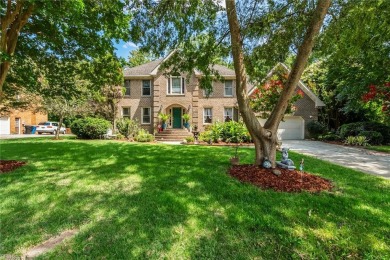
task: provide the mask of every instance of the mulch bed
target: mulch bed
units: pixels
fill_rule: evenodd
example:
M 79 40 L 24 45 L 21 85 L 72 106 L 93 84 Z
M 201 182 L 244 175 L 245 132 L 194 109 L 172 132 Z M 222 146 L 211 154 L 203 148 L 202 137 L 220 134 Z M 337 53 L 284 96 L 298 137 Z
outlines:
M 10 172 L 26 164 L 26 162 L 13 160 L 0 160 L 0 174 Z
M 277 168 L 281 171 L 281 175 L 277 176 L 273 174 L 271 169 L 267 169 L 254 165 L 239 165 L 237 166 L 232 166 L 229 170 L 230 175 L 242 182 L 250 183 L 264 189 L 271 189 L 282 192 L 299 192 L 306 191 L 312 193 L 323 191 L 329 191 L 332 189 L 332 185 L 330 181 L 317 176 L 295 170 L 291 170 Z

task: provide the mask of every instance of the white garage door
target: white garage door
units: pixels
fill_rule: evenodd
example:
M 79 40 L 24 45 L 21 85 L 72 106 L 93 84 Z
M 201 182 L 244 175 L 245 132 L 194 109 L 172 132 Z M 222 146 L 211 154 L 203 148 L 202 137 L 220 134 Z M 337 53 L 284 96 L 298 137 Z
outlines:
M 0 134 L 10 134 L 10 121 L 9 117 L 0 117 Z
M 278 138 L 281 140 L 299 140 L 304 139 L 304 120 L 302 117 L 296 116 L 285 116 L 284 119 L 285 120 L 280 123 L 278 130 Z M 264 126 L 265 119 L 259 119 L 260 123 Z

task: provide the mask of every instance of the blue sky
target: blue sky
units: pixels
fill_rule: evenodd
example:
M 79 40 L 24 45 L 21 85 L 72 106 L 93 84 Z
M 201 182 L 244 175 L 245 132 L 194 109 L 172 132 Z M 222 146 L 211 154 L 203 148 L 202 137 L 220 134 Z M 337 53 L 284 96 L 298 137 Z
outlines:
M 130 51 L 131 51 L 138 48 L 137 47 L 134 43 L 130 42 L 119 41 L 121 42 L 117 43 L 114 43 L 114 47 L 116 48 L 116 51 L 115 51 L 118 57 L 121 57 L 126 59 L 127 60 L 129 56 Z

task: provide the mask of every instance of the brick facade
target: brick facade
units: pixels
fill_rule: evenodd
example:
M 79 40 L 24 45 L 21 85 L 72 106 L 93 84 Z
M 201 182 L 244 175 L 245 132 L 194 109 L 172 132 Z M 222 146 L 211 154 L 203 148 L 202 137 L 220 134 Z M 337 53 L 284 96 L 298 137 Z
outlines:
M 173 108 L 181 108 L 181 113 L 188 113 L 191 115 L 190 126 L 198 125 L 198 130 L 203 131 L 208 124 L 203 122 L 204 108 L 212 108 L 212 122 L 220 121 L 224 121 L 224 108 L 237 108 L 237 101 L 235 95 L 235 81 L 231 79 L 233 87 L 233 96 L 224 96 L 224 90 L 225 86 L 224 82 L 217 81 L 213 82 L 213 93 L 208 97 L 204 95 L 204 90 L 199 87 L 199 79 L 193 73 L 187 80 L 187 75 L 184 74 L 180 76 L 184 81 L 184 94 L 168 94 L 168 82 L 169 78 L 160 73 L 154 78 L 146 76 L 142 78 L 133 78 L 129 77 L 125 80 L 130 80 L 130 95 L 123 98 L 119 103 L 119 117 L 123 117 L 122 108 L 126 107 L 130 107 L 130 119 L 137 120 L 141 123 L 141 111 L 143 107 L 150 107 L 152 120 L 150 124 L 141 124 L 141 127 L 153 134 L 156 130 L 159 123 L 158 114 L 161 113 L 172 114 Z M 152 89 L 153 96 L 145 97 L 142 96 L 142 88 L 143 80 L 151 80 Z M 172 128 L 172 116 L 167 127 Z
M 21 111 L 15 110 L 10 113 L 9 118 L 10 116 L 10 133 L 13 134 L 23 134 L 24 132 L 24 126 L 27 125 L 36 125 L 41 122 L 49 120 L 48 119 L 48 115 L 43 113 L 35 113 L 31 111 Z
M 119 103 L 119 113 L 118 117 L 123 117 L 123 108 L 130 108 L 130 118 L 134 120 L 138 120 L 143 128 L 151 133 L 155 133 L 160 123 L 158 117 L 159 113 L 171 114 L 171 118 L 168 123 L 168 128 L 173 128 L 173 111 L 177 112 L 180 108 L 181 115 L 188 112 L 191 116 L 190 124 L 198 126 L 198 131 L 203 131 L 211 123 L 205 123 L 204 118 L 205 108 L 211 109 L 212 117 L 212 123 L 219 121 L 223 123 L 224 119 L 225 109 L 233 112 L 234 119 L 238 119 L 238 112 L 235 87 L 235 75 L 234 71 L 219 65 L 215 67 L 224 79 L 232 83 L 231 96 L 225 95 L 225 82 L 213 81 L 213 92 L 207 97 L 204 90 L 199 85 L 201 74 L 196 71 L 189 76 L 185 74 L 180 75 L 182 84 L 184 81 L 184 93 L 169 94 L 167 89 L 172 88 L 173 80 L 170 82 L 170 77 L 163 74 L 159 69 L 159 65 L 164 60 L 157 60 L 152 62 L 124 70 L 124 79 L 130 81 L 130 95 L 124 97 Z M 307 87 L 300 82 L 297 88 L 301 88 L 305 94 L 304 97 L 296 102 L 297 111 L 293 115 L 300 116 L 307 122 L 318 119 L 318 112 L 316 107 L 324 104 Z M 151 95 L 146 97 L 142 95 L 143 80 L 150 80 L 151 84 Z M 151 118 L 150 123 L 146 124 L 142 124 L 142 112 L 144 108 L 150 108 Z M 287 68 L 283 63 L 276 66 L 282 66 L 289 73 Z M 175 90 L 178 91 L 176 80 L 176 86 Z M 182 121 L 179 125 L 183 128 Z

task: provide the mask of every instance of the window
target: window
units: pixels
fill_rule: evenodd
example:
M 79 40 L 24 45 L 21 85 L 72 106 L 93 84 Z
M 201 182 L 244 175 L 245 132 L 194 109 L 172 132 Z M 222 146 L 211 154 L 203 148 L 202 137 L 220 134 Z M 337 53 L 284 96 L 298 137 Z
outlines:
M 122 118 L 126 119 L 130 119 L 130 107 L 122 107 Z
M 224 121 L 227 122 L 231 121 L 233 120 L 234 122 L 233 111 L 234 113 L 234 108 L 230 107 L 231 108 L 224 108 Z
M 203 91 L 203 95 L 206 97 L 208 97 L 212 96 L 213 90 L 213 88 L 209 89 L 204 89 Z
M 203 122 L 206 124 L 212 123 L 212 108 L 204 108 L 204 115 Z
M 167 93 L 169 94 L 173 94 L 180 95 L 184 94 L 184 78 L 183 78 L 179 76 L 172 76 L 172 77 L 168 79 L 168 89 Z
M 130 96 L 130 80 L 125 80 L 125 94 L 123 95 L 127 96 Z
M 224 92 L 224 96 L 233 96 L 233 84 L 232 80 L 227 80 L 226 82 L 225 80 Z
M 149 107 L 145 107 L 141 109 L 142 113 L 142 124 L 150 124 L 151 122 L 151 108 Z
M 151 81 L 149 80 L 143 80 L 142 83 L 142 96 L 150 96 L 151 94 Z

